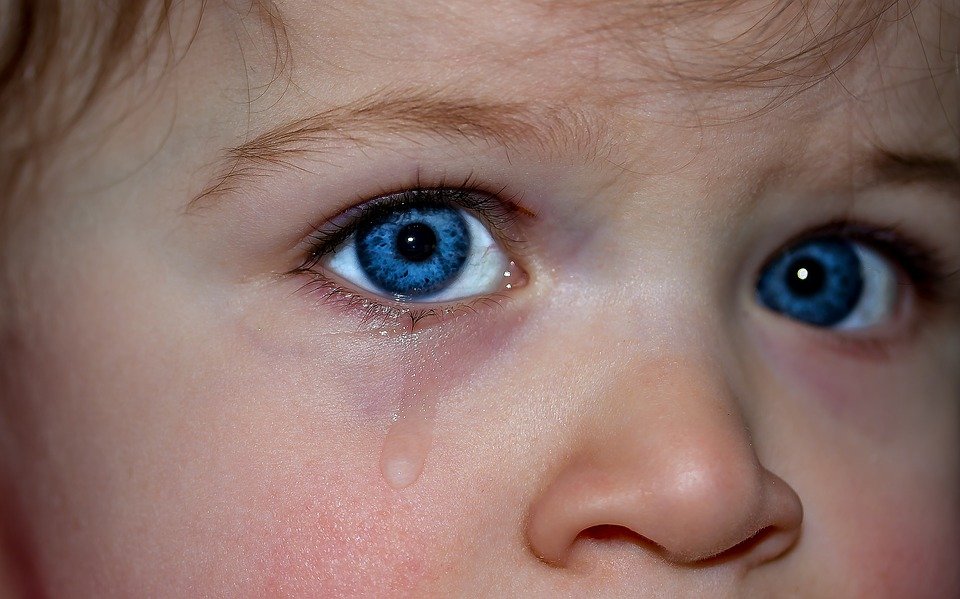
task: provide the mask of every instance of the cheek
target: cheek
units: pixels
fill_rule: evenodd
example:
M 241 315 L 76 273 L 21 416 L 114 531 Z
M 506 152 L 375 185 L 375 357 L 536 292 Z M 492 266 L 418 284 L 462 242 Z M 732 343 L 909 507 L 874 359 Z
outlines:
M 763 363 L 784 388 L 784 395 L 790 397 L 807 412 L 820 414 L 848 435 L 861 435 L 878 443 L 888 444 L 895 439 L 922 433 L 929 427 L 933 411 L 942 411 L 945 399 L 951 396 L 948 361 L 938 354 L 930 343 L 898 348 L 881 357 L 846 353 L 796 325 L 777 322 L 775 326 L 757 327 L 754 332 L 759 351 L 758 363 Z
M 281 400 L 285 407 L 271 414 L 272 424 L 260 424 L 252 438 L 270 439 L 270 431 L 286 431 L 287 441 L 267 440 L 278 460 L 271 468 L 257 467 L 268 481 L 256 485 L 269 490 L 257 498 L 255 512 L 268 515 L 247 533 L 247 554 L 257 556 L 252 564 L 267 596 L 416 596 L 419 588 L 436 586 L 436 578 L 453 567 L 461 540 L 454 531 L 470 530 L 472 520 L 463 506 L 451 505 L 451 487 L 460 481 L 438 477 L 450 469 L 433 446 L 447 441 L 434 438 L 437 421 L 446 419 L 459 403 L 470 400 L 470 388 L 481 379 L 496 375 L 498 360 L 507 359 L 504 351 L 523 331 L 524 315 L 517 313 L 494 324 L 469 317 L 409 335 L 386 338 L 364 335 L 329 340 L 309 354 L 310 345 L 284 344 L 281 336 L 266 337 L 247 326 L 239 328 L 238 355 L 248 356 L 250 372 L 278 372 L 283 376 L 253 377 L 238 386 L 237 393 L 251 397 L 271 397 L 290 393 L 290 400 Z M 406 485 L 395 485 L 389 460 L 419 461 L 418 472 Z M 259 409 L 238 419 L 263 422 L 264 414 Z M 304 372 L 302 364 L 314 364 Z
M 957 564 L 960 560 L 960 438 L 954 353 L 929 339 L 899 346 L 882 353 L 845 353 L 819 336 L 804 333 L 796 325 L 768 322 L 754 334 L 760 350 L 756 363 L 768 366 L 775 397 L 789 417 L 780 427 L 794 450 L 784 460 L 793 460 L 793 474 L 786 479 L 796 484 L 804 507 L 804 558 L 816 568 L 810 584 L 834 585 L 823 589 L 823 596 L 916 597 L 953 597 L 960 586 Z
M 862 501 L 850 506 L 844 512 L 848 517 L 835 525 L 847 534 L 833 535 L 834 549 L 837 555 L 836 563 L 844 564 L 844 571 L 837 573 L 837 577 L 855 586 L 858 596 L 883 597 L 950 597 L 960 586 L 957 565 L 960 561 L 960 524 L 956 491 L 944 490 L 938 494 L 911 492 L 897 497 L 885 498 L 881 494 L 862 493 Z
M 261 309 L 252 311 L 255 316 L 243 320 L 237 335 L 247 347 L 246 352 L 274 365 L 312 365 L 311 377 L 322 391 L 327 410 L 347 414 L 354 425 L 379 436 L 380 450 L 378 465 L 384 481 L 395 489 L 403 489 L 415 483 L 422 474 L 433 446 L 436 423 L 449 412 L 449 408 L 469 399 L 470 388 L 482 379 L 496 378 L 501 362 L 510 356 L 509 348 L 525 329 L 527 315 L 521 308 L 511 309 L 508 316 L 499 311 L 496 318 L 484 318 L 472 313 L 458 317 L 448 317 L 441 323 L 434 322 L 422 329 L 399 333 L 382 331 L 356 332 L 332 335 L 324 331 L 343 329 L 343 321 L 352 322 L 347 314 L 338 315 L 336 306 L 313 307 L 311 312 L 293 311 L 301 316 L 298 323 L 287 320 L 264 323 Z M 302 331 L 304 322 L 320 333 L 315 339 L 293 331 Z
M 429 584 L 431 574 L 440 571 L 436 525 L 417 516 L 415 509 L 376 480 L 335 480 L 317 477 L 305 491 L 270 497 L 265 508 L 275 514 L 273 523 L 254 536 L 251 551 L 260 556 L 254 566 L 263 585 L 256 596 L 412 596 L 417 589 Z M 303 489 L 302 479 L 295 488 Z

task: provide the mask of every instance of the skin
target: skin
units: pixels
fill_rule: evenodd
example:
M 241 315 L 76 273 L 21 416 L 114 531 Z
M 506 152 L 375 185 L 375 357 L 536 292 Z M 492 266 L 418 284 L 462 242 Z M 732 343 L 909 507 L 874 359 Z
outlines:
M 757 272 L 789 239 L 837 218 L 894 226 L 937 250 L 948 272 L 960 270 L 960 191 L 954 179 L 875 184 L 867 165 L 873 147 L 959 158 L 956 4 L 924 3 L 817 85 L 798 94 L 779 94 L 776 86 L 701 85 L 663 77 L 664 65 L 635 47 L 669 48 L 676 64 L 700 64 L 696 36 L 653 23 L 646 6 L 500 3 L 292 2 L 282 5 L 291 60 L 278 72 L 273 39 L 253 13 L 209 2 L 192 43 L 193 8 L 171 18 L 176 64 L 157 57 L 100 99 L 46 163 L 43 184 L 4 242 L 4 309 L 0 323 L 4 582 L 11 596 L 672 596 L 947 597 L 960 592 L 960 279 L 947 279 L 936 299 L 924 299 L 906 284 L 895 317 L 857 333 L 818 330 L 765 311 L 753 298 Z M 506 250 L 526 274 L 526 284 L 443 318 L 363 321 L 361 310 L 313 292 L 303 277 L 282 275 L 303 262 L 309 227 L 365 199 L 415 184 L 471 180 L 518 195 L 529 212 L 509 226 L 526 242 Z M 569 110 L 544 141 L 363 128 L 363 142 L 305 142 L 301 152 L 231 185 L 233 190 L 191 202 L 223 172 L 223 152 L 289 120 L 338 108 L 389 90 L 409 90 Z M 425 460 L 417 480 L 399 490 L 386 482 L 381 466 L 388 437 L 401 455 Z M 710 36 L 731 40 L 744 22 L 710 16 Z

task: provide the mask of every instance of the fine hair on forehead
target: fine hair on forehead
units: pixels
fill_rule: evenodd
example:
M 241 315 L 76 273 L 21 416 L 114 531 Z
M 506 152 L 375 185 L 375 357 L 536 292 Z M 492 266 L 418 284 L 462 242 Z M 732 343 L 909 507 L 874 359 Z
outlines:
M 538 4 L 546 15 L 566 13 L 575 26 L 563 34 L 567 38 L 550 40 L 560 45 L 607 39 L 617 42 L 617 46 L 635 54 L 639 62 L 655 65 L 657 79 L 720 87 L 807 87 L 835 72 L 852 59 L 890 23 L 898 22 L 909 14 L 919 0 L 540 0 Z
M 258 19 L 267 35 L 274 39 L 280 56 L 283 29 L 271 0 L 91 0 L 0 0 L 0 126 L 5 133 L 0 140 L 0 180 L 10 195 L 23 184 L 35 181 L 41 158 L 63 138 L 105 93 L 143 70 L 145 64 L 159 65 L 153 72 L 163 72 L 174 65 L 189 48 L 199 29 L 204 13 L 212 2 L 221 2 L 232 7 L 241 18 Z M 0 202 L 0 224 L 2 220 L 6 202 Z
M 144 63 L 155 60 L 169 68 L 186 52 L 208 5 L 222 1 L 242 19 L 256 20 L 263 35 L 276 46 L 278 78 L 287 66 L 290 49 L 283 16 L 272 0 L 203 0 L 175 3 L 171 0 L 0 0 L 0 125 L 5 133 L 0 144 L 0 181 L 9 191 L 34 178 L 44 156 L 107 90 L 137 73 Z M 546 18 L 561 17 L 576 26 L 562 32 L 558 45 L 609 39 L 648 62 L 662 67 L 662 79 L 685 85 L 721 87 L 776 87 L 787 93 L 800 91 L 835 73 L 880 34 L 884 26 L 909 16 L 919 0 L 522 0 Z M 656 29 L 669 44 L 646 44 L 637 31 Z

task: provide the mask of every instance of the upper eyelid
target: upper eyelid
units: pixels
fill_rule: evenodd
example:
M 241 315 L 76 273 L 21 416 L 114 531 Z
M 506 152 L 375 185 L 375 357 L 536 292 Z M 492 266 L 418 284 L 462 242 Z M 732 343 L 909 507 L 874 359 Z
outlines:
M 950 278 L 956 274 L 950 272 L 946 258 L 938 248 L 895 225 L 880 225 L 848 219 L 836 219 L 793 235 L 781 244 L 764 260 L 754 278 L 784 251 L 800 243 L 819 238 L 840 237 L 866 245 L 902 270 L 913 284 L 914 290 L 920 299 L 935 300 L 947 295 L 946 287 Z
M 506 245 L 508 250 L 517 251 L 525 241 L 516 234 L 508 234 L 512 224 L 520 216 L 535 217 L 535 213 L 523 207 L 518 196 L 504 198 L 503 189 L 496 194 L 478 189 L 468 180 L 460 186 L 435 186 L 412 188 L 380 195 L 354 205 L 320 224 L 311 227 L 312 231 L 306 241 L 308 254 L 305 260 L 287 274 L 311 271 L 322 258 L 339 247 L 350 238 L 356 227 L 363 219 L 374 218 L 378 208 L 388 209 L 404 203 L 412 204 L 437 202 L 473 211 L 498 234 L 498 240 Z
M 897 226 L 871 224 L 845 219 L 836 219 L 792 235 L 773 252 L 773 256 L 796 244 L 820 237 L 843 237 L 874 245 L 880 252 L 894 245 L 907 246 L 910 253 L 919 256 L 925 256 L 929 263 L 929 271 L 943 270 L 943 261 L 933 246 L 915 239 L 901 232 Z
M 345 216 L 363 207 L 384 201 L 396 196 L 420 192 L 448 192 L 452 194 L 461 194 L 474 193 L 497 199 L 504 205 L 511 208 L 519 216 L 536 219 L 537 213 L 523 203 L 523 194 L 512 190 L 507 184 L 498 187 L 487 183 L 471 171 L 464 178 L 451 180 L 444 176 L 428 178 L 418 169 L 414 180 L 408 183 L 388 188 L 381 188 L 375 193 L 364 195 L 358 195 L 350 205 L 326 220 L 322 224 L 311 227 L 315 231 L 325 225 L 344 220 Z M 464 205 L 464 209 L 472 207 Z

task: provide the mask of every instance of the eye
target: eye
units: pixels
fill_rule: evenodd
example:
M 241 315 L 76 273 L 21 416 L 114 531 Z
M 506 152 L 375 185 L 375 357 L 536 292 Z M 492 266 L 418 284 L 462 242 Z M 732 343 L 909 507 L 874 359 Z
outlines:
M 325 269 L 359 288 L 387 299 L 405 302 L 445 302 L 483 295 L 511 287 L 511 280 L 516 280 L 517 275 L 511 261 L 489 230 L 473 212 L 458 205 L 438 201 L 438 194 L 444 194 L 444 190 L 421 190 L 403 194 L 393 202 L 385 202 L 364 212 L 348 229 L 349 235 L 319 262 Z
M 883 257 L 863 243 L 837 237 L 825 237 L 805 240 L 783 250 L 770 261 L 760 274 L 756 289 L 758 301 L 771 310 L 792 319 L 817 327 L 844 330 L 866 329 L 884 323 L 894 316 L 898 299 L 898 275 L 894 267 Z

